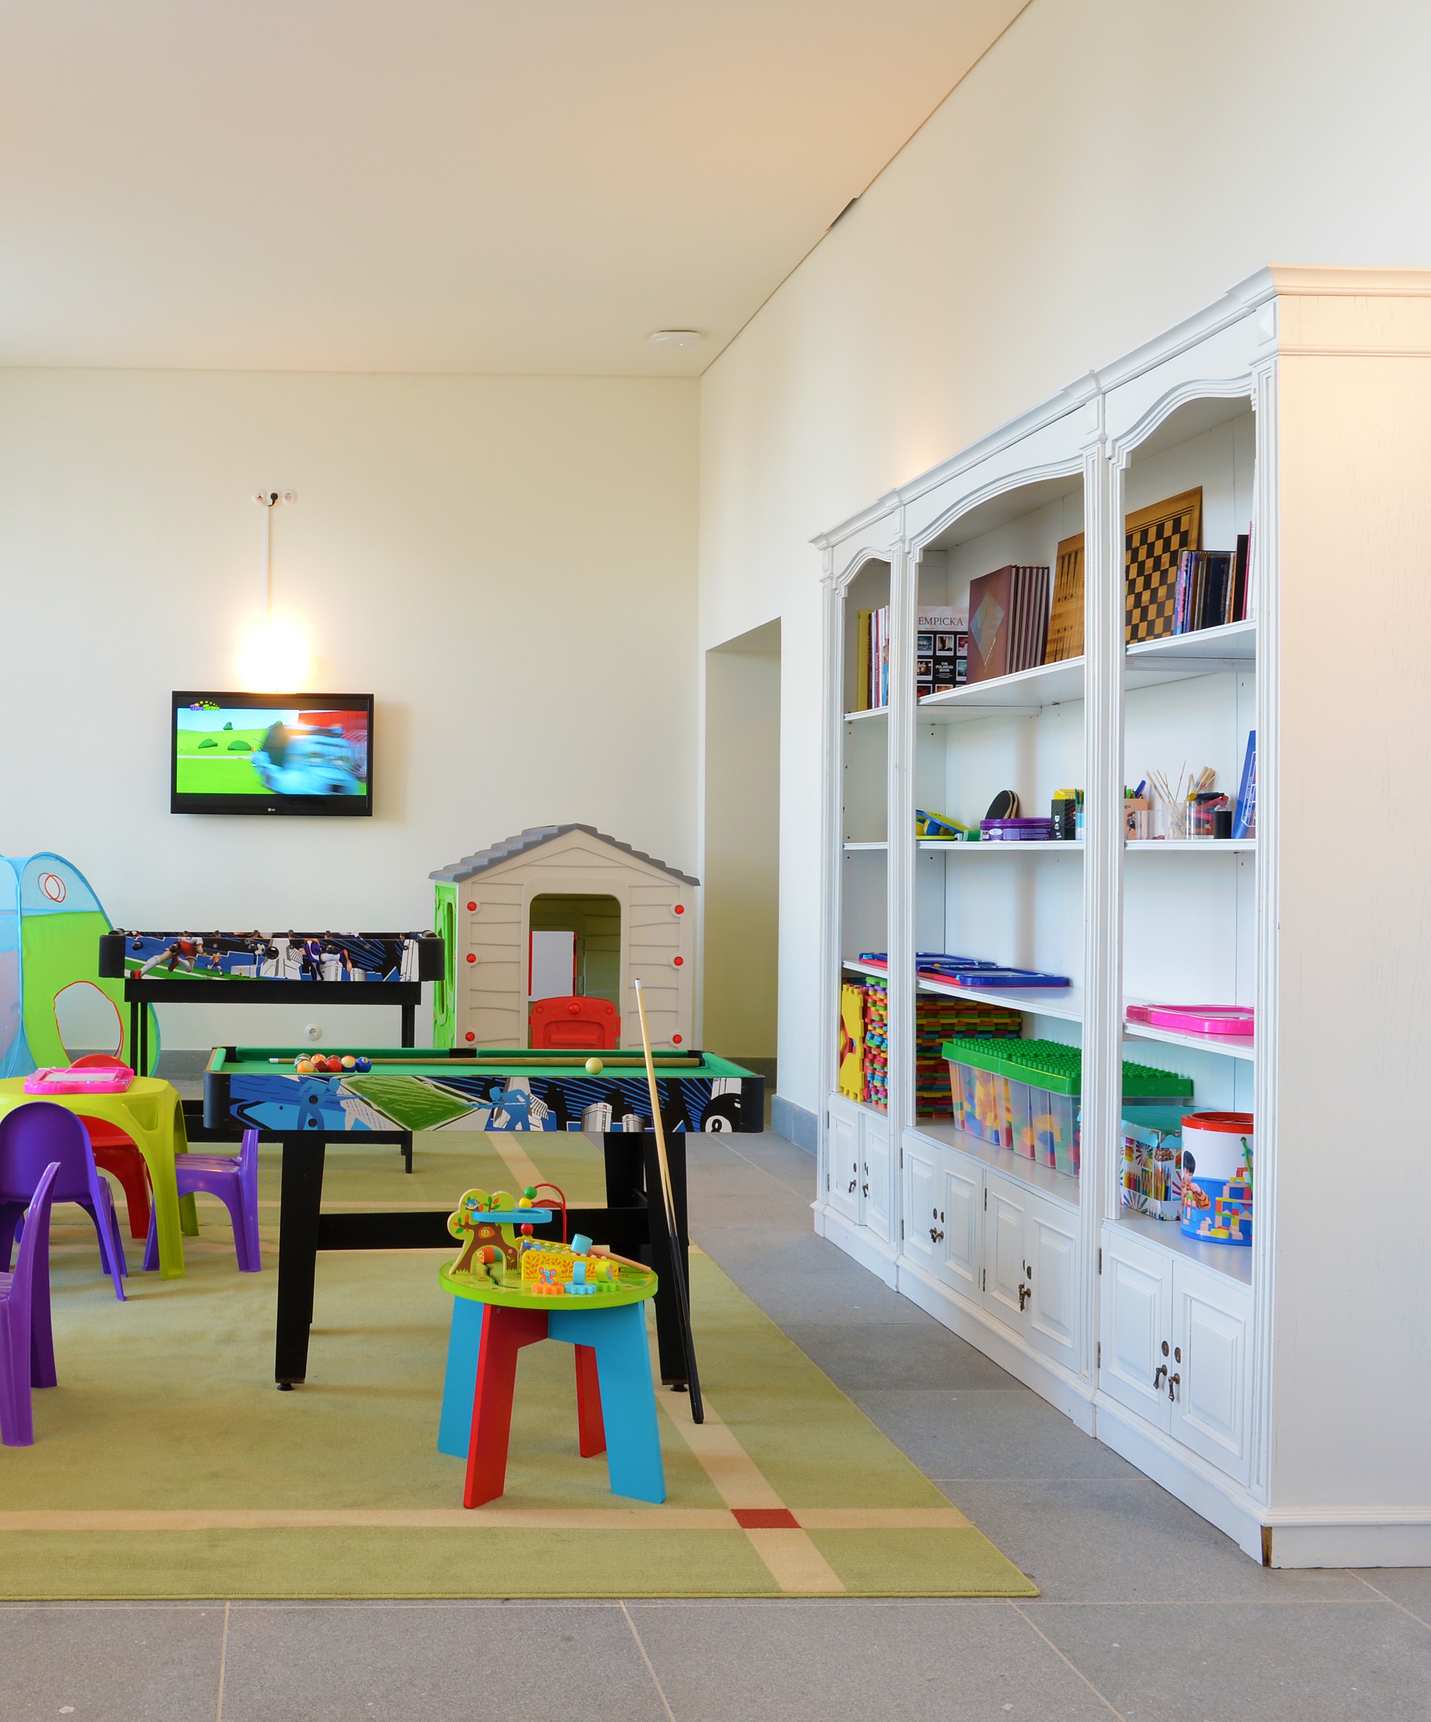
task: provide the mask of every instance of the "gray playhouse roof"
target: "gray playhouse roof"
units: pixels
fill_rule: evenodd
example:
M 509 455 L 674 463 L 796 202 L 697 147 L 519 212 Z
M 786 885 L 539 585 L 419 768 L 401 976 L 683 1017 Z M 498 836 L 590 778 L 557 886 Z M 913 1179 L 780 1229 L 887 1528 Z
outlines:
M 555 838 L 573 831 L 581 831 L 620 851 L 665 873 L 672 878 L 691 886 L 700 886 L 698 880 L 588 825 L 572 823 L 531 828 L 429 875 L 432 880 L 450 882 L 466 881 L 489 868 L 540 847 Z

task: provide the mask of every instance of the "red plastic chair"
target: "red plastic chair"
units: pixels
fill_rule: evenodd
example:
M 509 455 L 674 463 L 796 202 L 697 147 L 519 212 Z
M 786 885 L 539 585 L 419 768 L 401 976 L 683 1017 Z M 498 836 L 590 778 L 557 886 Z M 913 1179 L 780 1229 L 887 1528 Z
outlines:
M 619 1046 L 620 1017 L 613 1003 L 598 997 L 573 996 L 541 999 L 533 1003 L 530 1021 L 530 1043 L 532 1048 L 614 1050 Z
M 147 1165 L 137 1146 L 119 1127 L 106 1120 L 82 1116 L 81 1121 L 87 1130 L 97 1166 L 115 1177 L 125 1192 L 131 1236 L 136 1239 L 146 1239 L 149 1229 L 151 1205 L 150 1185 Z M 108 1054 L 90 1054 L 72 1062 L 71 1068 L 122 1066 L 123 1060 Z

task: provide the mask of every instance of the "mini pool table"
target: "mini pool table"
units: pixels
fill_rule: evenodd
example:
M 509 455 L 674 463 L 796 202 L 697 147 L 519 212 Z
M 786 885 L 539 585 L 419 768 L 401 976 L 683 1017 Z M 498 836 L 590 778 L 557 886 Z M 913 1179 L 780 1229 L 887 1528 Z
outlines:
M 369 1072 L 296 1074 L 296 1058 L 322 1049 L 273 1046 L 215 1047 L 204 1077 L 204 1123 L 209 1129 L 256 1127 L 270 1135 L 370 1131 L 407 1133 L 426 1130 L 563 1130 L 595 1132 L 638 1130 L 651 1109 L 641 1052 L 567 1053 L 475 1048 L 423 1051 L 410 1048 L 344 1047 L 335 1050 L 371 1060 Z M 764 1127 L 764 1079 L 711 1053 L 655 1054 L 659 1097 L 666 1131 L 761 1131 Z M 601 1074 L 587 1074 L 587 1057 L 601 1059 Z
M 634 1259 L 645 1254 L 661 1281 L 654 1303 L 662 1381 L 684 1387 L 687 1366 L 670 1262 L 676 1249 L 684 1266 L 687 1249 L 685 1135 L 692 1131 L 761 1131 L 764 1124 L 764 1078 L 709 1053 L 657 1054 L 655 1060 L 676 1216 L 676 1237 L 669 1237 L 661 1201 L 647 1202 L 660 1185 L 644 1064 L 640 1052 L 576 1053 L 342 1047 L 340 1051 L 372 1060 L 371 1071 L 298 1075 L 294 1063 L 305 1047 L 215 1047 L 204 1076 L 204 1134 L 229 1137 L 250 1126 L 283 1142 L 275 1380 L 284 1389 L 305 1381 L 317 1251 L 326 1249 L 439 1248 L 452 1245 L 445 1223 L 460 1190 L 443 1209 L 324 1213 L 321 1206 L 326 1150 L 346 1143 L 401 1142 L 410 1172 L 412 1132 L 431 1129 L 480 1131 L 567 1130 L 600 1142 L 605 1161 L 606 1207 L 569 1209 L 568 1224 Z M 560 1236 L 555 1220 L 536 1229 L 538 1235 Z M 585 1071 L 587 1057 L 603 1060 L 599 1075 Z

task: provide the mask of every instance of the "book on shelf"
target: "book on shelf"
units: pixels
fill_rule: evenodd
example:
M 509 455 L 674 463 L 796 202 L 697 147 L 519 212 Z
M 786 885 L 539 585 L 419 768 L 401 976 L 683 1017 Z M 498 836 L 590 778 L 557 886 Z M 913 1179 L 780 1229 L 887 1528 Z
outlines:
M 921 607 L 918 611 L 916 647 L 916 697 L 920 699 L 964 685 L 967 678 L 968 652 L 967 612 L 945 607 Z
M 1084 591 L 1085 535 L 1080 533 L 1060 542 L 1057 546 L 1051 611 L 1044 662 L 1053 663 L 1082 657 L 1084 650 Z
M 1179 635 L 1245 620 L 1248 535 L 1239 535 L 1237 550 L 1224 552 L 1183 551 L 1179 553 L 1175 589 L 1172 633 Z
M 1232 838 L 1237 839 L 1256 838 L 1256 733 L 1253 729 L 1249 733 L 1232 828 Z
M 1049 624 L 1049 566 L 1009 565 L 971 581 L 969 592 L 968 682 L 989 681 L 1043 664 Z
M 889 606 L 871 610 L 860 610 L 857 616 L 855 710 L 881 709 L 889 703 L 888 623 Z

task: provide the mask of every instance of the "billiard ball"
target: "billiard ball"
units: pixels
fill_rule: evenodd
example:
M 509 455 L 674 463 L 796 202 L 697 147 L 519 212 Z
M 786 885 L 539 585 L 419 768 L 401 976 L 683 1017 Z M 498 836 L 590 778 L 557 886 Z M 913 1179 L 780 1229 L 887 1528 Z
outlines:
M 355 1069 L 360 1073 L 366 1073 L 372 1069 L 372 1065 L 371 1060 L 363 1056 L 359 1056 L 355 1058 Z
M 585 1063 L 585 1070 L 589 1075 L 594 1076 L 601 1074 L 604 1069 L 604 1065 L 601 1059 L 593 1057 L 588 1059 Z
M 341 1067 L 346 1071 L 353 1071 L 356 1067 L 356 1058 L 352 1055 L 344 1055 L 341 1060 Z
M 313 1061 L 307 1057 L 301 1057 L 296 1060 L 295 1070 L 297 1074 L 302 1075 L 312 1074 L 314 1070 Z

